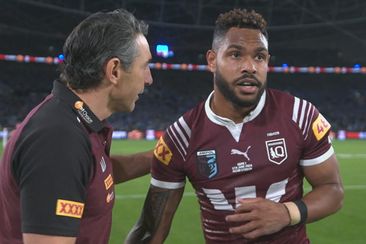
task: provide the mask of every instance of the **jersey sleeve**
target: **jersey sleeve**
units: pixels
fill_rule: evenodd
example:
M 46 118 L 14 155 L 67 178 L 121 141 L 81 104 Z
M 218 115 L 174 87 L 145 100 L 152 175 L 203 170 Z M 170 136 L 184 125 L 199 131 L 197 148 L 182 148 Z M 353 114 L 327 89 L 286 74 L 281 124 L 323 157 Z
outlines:
M 18 147 L 21 152 L 16 160 L 19 164 L 14 169 L 14 175 L 18 182 L 20 188 L 22 229 L 22 233 L 33 233 L 51 235 L 71 236 L 73 237 L 77 236 L 86 198 L 86 189 L 91 177 L 92 166 L 93 164 L 90 145 L 86 134 L 79 130 L 71 129 L 60 126 L 59 128 L 51 127 L 44 127 L 27 136 L 24 140 L 22 146 Z
M 185 175 L 184 164 L 187 153 L 191 131 L 188 125 L 183 117 L 180 117 L 177 121 L 168 127 L 164 134 L 157 143 L 154 150 L 154 155 L 152 165 L 152 175 L 151 184 L 160 188 L 173 189 L 183 188 L 185 184 Z
M 302 134 L 304 140 L 304 144 L 302 156 L 300 163 L 301 166 L 310 166 L 322 163 L 330 157 L 334 152 L 329 136 L 331 125 L 318 110 L 314 105 L 307 101 L 299 98 L 295 97 L 294 103 L 293 114 L 293 120 L 298 126 Z

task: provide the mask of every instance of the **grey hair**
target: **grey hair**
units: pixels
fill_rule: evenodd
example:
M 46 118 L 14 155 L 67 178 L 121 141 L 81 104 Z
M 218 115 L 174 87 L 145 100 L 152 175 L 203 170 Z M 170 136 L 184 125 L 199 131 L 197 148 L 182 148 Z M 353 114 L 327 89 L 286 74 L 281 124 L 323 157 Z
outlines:
M 112 58 L 117 57 L 121 62 L 123 70 L 128 71 L 139 52 L 136 45 L 136 39 L 138 35 L 147 35 L 149 26 L 142 21 L 136 19 L 133 14 L 123 9 L 118 9 L 111 12 L 104 13 L 100 12 L 91 15 L 84 20 L 77 26 L 73 30 L 66 40 L 63 49 L 64 61 L 61 65 L 61 69 L 60 80 L 66 83 L 73 89 L 87 89 L 96 87 L 100 85 L 105 74 L 104 69 L 105 64 Z

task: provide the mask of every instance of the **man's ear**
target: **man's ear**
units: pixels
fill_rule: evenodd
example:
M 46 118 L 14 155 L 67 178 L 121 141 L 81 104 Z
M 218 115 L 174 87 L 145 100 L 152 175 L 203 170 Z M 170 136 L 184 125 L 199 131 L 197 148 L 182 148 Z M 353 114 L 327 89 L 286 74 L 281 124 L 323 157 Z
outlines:
M 216 70 L 216 59 L 217 55 L 215 51 L 211 49 L 212 50 L 208 50 L 206 54 L 206 58 L 208 65 L 208 67 L 211 72 L 215 72 Z
M 111 83 L 116 85 L 121 76 L 122 76 L 123 70 L 121 67 L 121 61 L 117 58 L 112 58 L 108 60 L 105 66 L 105 75 L 106 79 L 110 81 Z

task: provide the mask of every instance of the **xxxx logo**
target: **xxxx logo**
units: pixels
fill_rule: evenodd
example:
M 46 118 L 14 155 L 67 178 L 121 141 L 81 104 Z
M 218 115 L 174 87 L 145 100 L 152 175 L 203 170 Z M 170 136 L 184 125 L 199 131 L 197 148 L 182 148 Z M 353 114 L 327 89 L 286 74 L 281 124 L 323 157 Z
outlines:
M 56 209 L 56 215 L 63 216 L 78 218 L 81 218 L 83 213 L 84 207 L 84 203 L 77 202 L 73 201 L 63 200 L 64 199 L 59 199 L 57 200 Z
M 171 151 L 167 145 L 166 144 L 162 137 L 161 136 L 154 150 L 154 154 L 157 159 L 164 164 L 167 165 L 169 164 L 173 155 Z
M 112 186 L 114 182 L 113 183 L 113 178 L 111 174 L 107 175 L 109 176 L 104 180 L 105 187 L 107 191 L 111 186 Z

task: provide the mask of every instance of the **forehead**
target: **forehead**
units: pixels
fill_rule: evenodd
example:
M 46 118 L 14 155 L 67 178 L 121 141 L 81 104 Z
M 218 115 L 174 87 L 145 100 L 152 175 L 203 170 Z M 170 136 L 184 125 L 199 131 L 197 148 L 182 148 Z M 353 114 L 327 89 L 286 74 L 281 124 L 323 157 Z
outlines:
M 151 59 L 151 57 L 150 48 L 147 40 L 145 36 L 141 34 L 139 34 L 136 38 L 137 50 L 138 48 L 139 56 L 140 56 L 145 59 Z
M 235 45 L 240 46 L 244 48 L 249 47 L 251 46 L 256 48 L 260 47 L 265 49 L 268 50 L 268 42 L 264 35 L 260 32 L 260 30 L 244 28 L 231 27 L 229 30 L 226 34 L 224 39 L 223 48 L 225 49 L 232 45 Z

